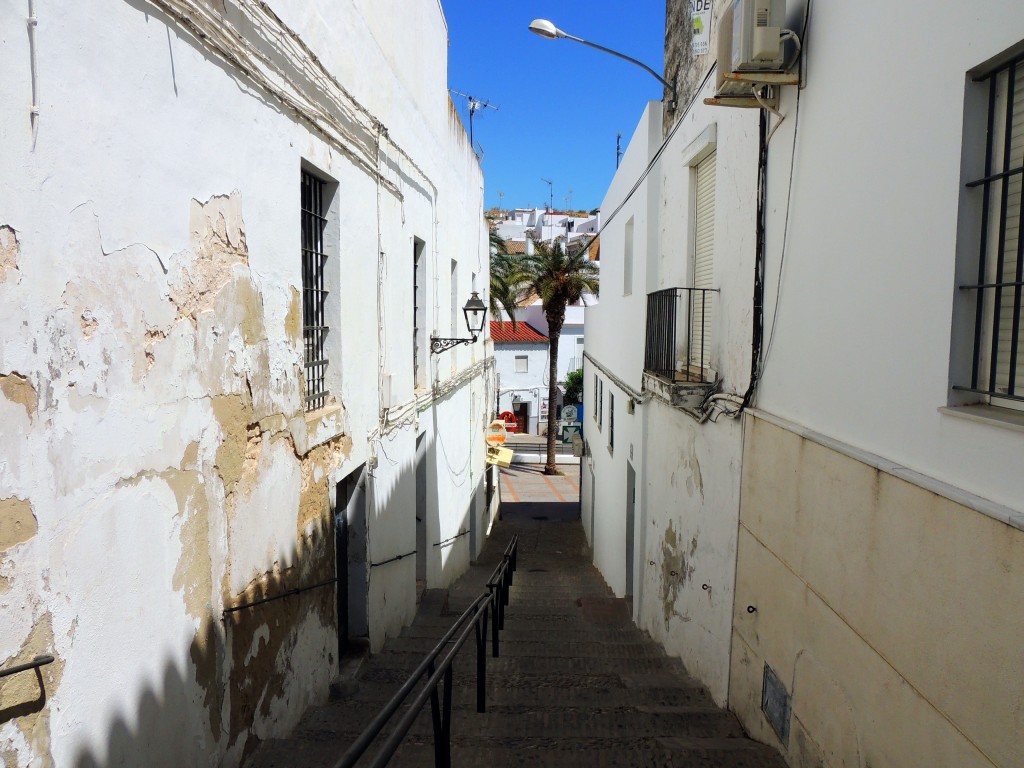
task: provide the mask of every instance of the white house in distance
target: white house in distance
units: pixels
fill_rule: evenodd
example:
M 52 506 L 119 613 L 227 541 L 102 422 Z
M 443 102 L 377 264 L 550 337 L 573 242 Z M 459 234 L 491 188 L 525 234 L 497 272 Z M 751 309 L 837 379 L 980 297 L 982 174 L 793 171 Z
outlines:
M 571 241 L 578 239 L 580 235 L 597 233 L 600 227 L 600 209 L 591 215 L 579 216 L 573 213 L 554 210 L 530 208 L 516 208 L 504 213 L 504 217 L 494 222 L 496 230 L 504 239 L 519 242 L 530 239 L 548 242 L 560 236 Z
M 733 58 L 732 38 L 745 37 L 741 19 L 754 2 L 715 3 L 707 55 L 691 51 L 689 5 L 669 8 L 665 79 L 680 83 L 677 110 L 648 105 L 601 208 L 620 211 L 604 224 L 601 303 L 587 317 L 583 515 L 598 566 L 617 594 L 632 593 L 636 622 L 664 643 L 757 738 L 775 744 L 792 767 L 873 765 L 999 767 L 1020 765 L 1024 618 L 1014 607 L 1024 604 L 1024 313 L 1021 180 L 1024 175 L 1024 5 L 1009 2 L 975 6 L 969 15 L 953 2 L 899 4 L 775 2 L 763 4 L 771 27 L 792 30 L 803 50 L 786 43 L 775 93 L 762 93 L 778 114 L 760 109 Z
M 516 420 L 516 432 L 522 434 L 538 434 L 546 425 L 548 391 L 548 352 L 549 338 L 525 321 L 517 318 L 515 327 L 508 321 L 491 321 L 491 337 L 494 344 L 495 367 L 498 397 L 497 404 L 498 413 L 512 412 Z
M 516 311 L 516 329 L 503 311 L 500 320 L 490 322 L 494 349 L 499 412 L 509 411 L 526 418 L 519 431 L 531 434 L 546 434 L 546 424 L 550 375 L 548 325 L 541 303 L 537 300 Z M 567 307 L 562 331 L 560 335 L 556 382 L 563 396 L 568 373 L 583 368 L 585 306 L 581 304 Z M 589 305 L 596 303 L 596 298 L 588 294 L 587 299 Z
M 442 588 L 464 571 L 482 543 L 490 515 L 483 432 L 496 394 L 487 328 L 477 342 L 432 355 L 430 337 L 467 337 L 462 307 L 489 275 L 482 172 L 446 91 L 448 29 L 437 0 L 343 4 L 321 0 L 266 4 L 252 0 L 89 2 L 55 6 L 7 3 L 2 6 L 0 153 L 0 506 L 0 670 L 49 654 L 55 660 L 41 668 L 45 703 L 31 671 L 0 678 L 0 761 L 12 766 L 238 766 L 262 739 L 288 734 L 308 705 L 324 700 L 348 640 L 363 639 L 375 650 L 413 618 L 419 582 Z

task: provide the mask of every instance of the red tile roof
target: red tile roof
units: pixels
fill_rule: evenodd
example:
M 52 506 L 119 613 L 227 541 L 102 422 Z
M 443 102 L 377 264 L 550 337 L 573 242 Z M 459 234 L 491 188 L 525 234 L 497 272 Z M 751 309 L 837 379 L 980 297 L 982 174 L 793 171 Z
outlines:
M 490 321 L 490 328 L 491 338 L 496 342 L 514 342 L 518 343 L 531 342 L 547 342 L 548 338 L 527 323 L 518 320 L 514 331 L 511 321 Z

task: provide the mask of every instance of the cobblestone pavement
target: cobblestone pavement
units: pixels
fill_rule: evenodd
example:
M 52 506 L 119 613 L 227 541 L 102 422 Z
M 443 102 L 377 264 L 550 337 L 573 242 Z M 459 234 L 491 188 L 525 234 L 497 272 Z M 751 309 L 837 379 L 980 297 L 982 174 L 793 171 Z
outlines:
M 487 658 L 487 714 L 475 713 L 475 647 L 471 638 L 456 660 L 452 726 L 452 763 L 457 767 L 550 766 L 732 768 L 785 768 L 782 759 L 770 748 L 747 738 L 734 715 L 714 706 L 706 690 L 644 633 L 633 625 L 625 602 L 614 597 L 591 562 L 579 521 L 534 520 L 533 508 L 526 505 L 497 523 L 478 563 L 446 592 L 428 591 L 413 624 L 367 663 L 359 678 L 358 690 L 351 698 L 310 709 L 290 738 L 266 742 L 249 768 L 330 767 L 462 611 L 479 594 L 512 534 L 520 534 L 519 556 L 498 658 Z M 390 764 L 396 766 L 434 766 L 429 703 Z M 511 484 L 521 501 L 505 497 L 505 504 L 534 504 L 521 499 L 539 492 L 537 479 L 522 472 L 511 472 Z

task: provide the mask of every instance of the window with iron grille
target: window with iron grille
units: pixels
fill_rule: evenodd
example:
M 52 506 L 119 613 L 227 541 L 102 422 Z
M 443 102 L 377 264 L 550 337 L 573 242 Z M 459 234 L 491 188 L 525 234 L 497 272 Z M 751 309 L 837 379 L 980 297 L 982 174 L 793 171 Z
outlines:
M 976 78 L 972 87 L 985 87 L 987 108 L 985 119 L 983 174 L 966 182 L 966 194 L 980 196 L 980 221 L 973 250 L 977 260 L 969 282 L 960 285 L 960 290 L 970 296 L 970 321 L 973 325 L 973 352 L 970 368 L 970 382 L 958 381 L 954 388 L 987 396 L 991 404 L 1022 408 L 1024 403 L 1024 308 L 1021 301 L 1024 288 L 1024 237 L 1021 228 L 1024 211 L 1022 184 L 1024 177 L 1024 52 Z
M 326 384 L 326 376 L 328 363 L 325 344 L 329 329 L 326 321 L 325 306 L 328 292 L 325 285 L 325 268 L 327 257 L 324 247 L 324 235 L 327 223 L 326 213 L 325 182 L 305 170 L 301 173 L 301 223 L 302 295 L 305 390 L 305 411 L 313 411 L 326 405 L 329 394 Z

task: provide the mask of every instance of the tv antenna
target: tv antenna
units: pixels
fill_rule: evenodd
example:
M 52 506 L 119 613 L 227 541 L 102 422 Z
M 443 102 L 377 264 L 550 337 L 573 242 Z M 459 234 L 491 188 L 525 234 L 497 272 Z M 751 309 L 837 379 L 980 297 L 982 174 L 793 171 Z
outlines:
M 469 139 L 472 148 L 474 146 L 473 133 L 474 114 L 480 109 L 489 108 L 498 111 L 498 107 L 485 100 L 477 99 L 468 94 L 449 89 L 449 92 L 453 95 L 459 96 L 467 100 L 469 115 Z
M 553 212 L 553 181 L 545 178 L 541 178 L 541 182 L 542 181 L 548 184 L 549 188 L 549 205 L 548 210 Z

